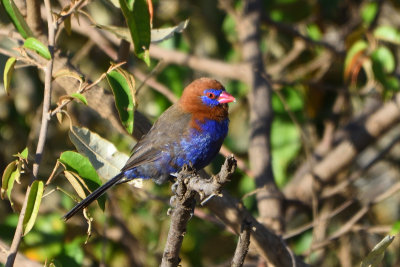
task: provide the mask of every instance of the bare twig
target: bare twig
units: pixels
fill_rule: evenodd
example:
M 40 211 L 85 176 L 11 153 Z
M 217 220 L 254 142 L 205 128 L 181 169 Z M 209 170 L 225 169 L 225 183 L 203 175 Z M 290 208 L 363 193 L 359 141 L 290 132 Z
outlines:
M 45 83 L 43 105 L 41 126 L 39 136 L 32 172 L 32 179 L 31 183 L 37 179 L 38 172 L 42 157 L 47 134 L 48 124 L 50 118 L 49 113 L 51 101 L 51 88 L 53 66 L 56 25 L 53 22 L 51 10 L 50 0 L 44 0 L 48 23 L 48 31 L 49 35 L 48 40 L 49 45 L 48 47 L 50 52 L 51 58 L 48 62 L 45 71 Z M 23 222 L 25 215 L 28 199 L 31 188 L 30 184 L 26 192 L 25 197 L 18 221 L 14 236 L 7 258 L 6 267 L 10 267 L 14 265 L 15 258 L 22 238 L 23 230 Z
M 237 245 L 231 265 L 233 267 L 239 267 L 243 266 L 244 261 L 249 249 L 250 241 L 250 237 L 251 225 L 249 222 L 245 221 L 242 224 L 242 230 L 239 236 L 238 244 Z
M 336 45 L 335 44 L 331 44 L 327 42 L 314 40 L 311 38 L 302 34 L 294 27 L 292 25 L 274 21 L 269 17 L 267 16 L 263 16 L 263 22 L 277 29 L 281 32 L 292 36 L 297 37 L 303 40 L 308 44 L 317 46 L 321 46 L 327 49 L 331 52 L 337 56 L 344 57 L 346 51 L 338 49 Z
M 23 255 L 21 253 L 17 253 L 15 261 L 16 266 L 33 267 L 41 267 L 44 265 L 40 263 L 27 258 Z M 0 263 L 5 264 L 7 260 L 7 253 L 9 249 L 6 243 L 1 240 L 0 241 Z
M 207 180 L 203 179 L 195 172 L 186 167 L 178 174 L 174 199 L 174 205 L 173 212 L 171 216 L 171 222 L 166 244 L 163 255 L 161 265 L 162 267 L 171 266 L 178 266 L 180 261 L 179 254 L 184 235 L 185 235 L 187 223 L 194 213 L 195 201 L 196 194 L 200 195 L 200 200 L 206 200 L 215 195 L 219 195 L 222 187 L 227 181 L 228 183 L 230 177 L 236 169 L 236 161 L 232 156 L 227 158 L 221 169 L 220 173 Z
M 360 177 L 373 166 L 379 161 L 388 153 L 389 153 L 394 146 L 400 141 L 400 135 L 396 137 L 384 148 L 372 159 L 364 166 L 360 169 L 351 174 L 351 176 L 331 188 L 326 188 L 321 194 L 321 198 L 325 198 L 326 199 L 330 198 L 336 194 L 339 194 L 343 192 L 345 188 L 351 184 Z
M 321 218 L 298 228 L 286 234 L 282 237 L 286 240 L 298 235 L 314 227 L 319 223 L 329 220 L 346 209 L 348 207 L 354 203 L 354 200 L 349 200 L 342 203 L 342 204 L 327 215 L 325 216 L 321 216 Z
M 326 240 L 313 244 L 310 252 L 315 250 L 320 249 L 330 244 L 334 240 L 348 233 L 359 220 L 370 210 L 371 206 L 376 204 L 392 196 L 400 190 L 400 183 L 397 183 L 390 188 L 373 199 L 368 203 L 361 208 L 357 213 L 353 215 L 351 219 L 349 220 L 336 231 L 329 236 Z

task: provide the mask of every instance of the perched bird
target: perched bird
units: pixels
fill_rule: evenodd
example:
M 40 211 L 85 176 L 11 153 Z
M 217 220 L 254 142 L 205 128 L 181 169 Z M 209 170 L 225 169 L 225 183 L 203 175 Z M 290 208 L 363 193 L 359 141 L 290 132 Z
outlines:
M 215 80 L 207 78 L 201 78 L 194 81 L 185 88 L 179 101 L 166 110 L 154 124 L 148 133 L 139 140 L 132 150 L 132 154 L 120 173 L 95 190 L 66 214 L 62 217 L 67 220 L 105 193 L 106 190 L 116 184 L 123 183 L 136 178 L 153 179 L 158 185 L 166 182 L 171 175 L 179 172 L 184 165 L 190 165 L 196 170 L 201 169 L 210 163 L 219 151 L 228 130 L 228 103 L 235 101 L 234 97 L 226 92 L 222 84 Z

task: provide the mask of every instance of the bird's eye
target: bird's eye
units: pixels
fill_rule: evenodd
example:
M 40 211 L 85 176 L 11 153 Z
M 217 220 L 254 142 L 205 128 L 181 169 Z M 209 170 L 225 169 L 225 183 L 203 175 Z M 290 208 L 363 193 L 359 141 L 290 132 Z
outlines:
M 208 92 L 207 95 L 208 98 L 213 99 L 215 98 L 215 94 L 211 92 Z

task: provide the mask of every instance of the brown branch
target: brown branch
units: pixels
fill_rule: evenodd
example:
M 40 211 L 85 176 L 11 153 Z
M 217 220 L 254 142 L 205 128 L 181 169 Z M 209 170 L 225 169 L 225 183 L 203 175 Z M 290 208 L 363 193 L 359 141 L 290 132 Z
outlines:
M 330 244 L 334 240 L 335 240 L 351 231 L 353 227 L 370 209 L 374 205 L 392 196 L 400 190 L 400 183 L 397 183 L 386 191 L 382 193 L 370 201 L 365 205 L 344 224 L 337 230 L 329 236 L 326 240 L 313 244 L 310 252 L 315 250 L 320 249 Z
M 32 177 L 31 184 L 32 184 L 37 178 L 46 140 L 48 125 L 50 118 L 49 113 L 51 101 L 51 97 L 52 85 L 51 87 L 54 56 L 54 51 L 56 27 L 52 18 L 50 0 L 44 0 L 45 4 L 48 23 L 48 31 L 49 35 L 48 40 L 51 59 L 49 60 L 45 69 L 45 83 L 43 103 L 42 118 L 37 147 L 36 149 L 35 160 L 32 171 Z M 22 237 L 23 231 L 23 222 L 28 202 L 28 197 L 32 186 L 29 185 L 26 192 L 24 201 L 21 210 L 11 246 L 7 258 L 6 267 L 11 267 L 13 266 Z
M 245 221 L 242 224 L 242 230 L 239 236 L 239 238 L 237 246 L 235 250 L 234 256 L 232 260 L 231 266 L 234 267 L 239 267 L 243 266 L 244 261 L 249 249 L 250 241 L 251 224 Z
M 203 57 L 199 57 L 178 51 L 165 49 L 155 45 L 150 45 L 150 56 L 157 59 L 162 60 L 166 63 L 175 64 L 188 67 L 199 71 L 212 74 L 212 75 L 235 80 L 240 80 L 245 82 L 249 80 L 249 65 L 241 63 L 239 64 L 226 63 L 222 61 L 217 60 Z
M 355 181 L 360 177 L 361 177 L 373 166 L 382 159 L 385 155 L 389 153 L 394 146 L 400 141 L 400 136 L 397 136 L 372 159 L 364 166 L 360 169 L 351 174 L 349 178 L 347 178 L 333 187 L 324 189 L 321 194 L 321 198 L 326 199 L 333 197 L 335 194 L 339 194 L 344 192 L 345 188 L 347 187 Z
M 321 46 L 327 49 L 336 56 L 343 57 L 345 56 L 345 51 L 343 50 L 338 49 L 336 44 L 332 44 L 324 41 L 320 41 L 314 40 L 300 33 L 301 32 L 294 27 L 294 26 L 280 22 L 273 21 L 270 17 L 264 15 L 262 18 L 263 23 L 267 24 L 277 29 L 279 32 L 287 34 L 301 39 L 305 41 L 307 44 L 315 46 Z
M 40 7 L 42 2 L 39 0 L 27 0 L 26 2 L 27 14 L 26 21 L 30 28 L 36 36 L 40 36 L 42 33 L 42 27 L 41 12 Z
M 283 230 L 282 205 L 282 194 L 276 185 L 272 171 L 271 154 L 270 133 L 273 116 L 273 112 L 271 104 L 272 87 L 268 80 L 264 78 L 265 76 L 262 52 L 260 48 L 261 33 L 260 32 L 262 1 L 258 0 L 249 0 L 244 2 L 244 8 L 239 17 L 241 20 L 236 22 L 244 62 L 251 66 L 251 70 L 248 81 L 248 84 L 251 89 L 249 96 L 250 110 L 250 141 L 248 150 L 249 154 L 249 159 L 257 188 L 266 188 L 256 193 L 258 208 L 261 220 L 267 225 L 273 229 L 279 232 Z
M 273 266 L 288 267 L 296 266 L 299 267 L 308 265 L 298 258 L 294 256 L 294 261 L 293 263 L 292 255 L 282 238 L 276 235 L 255 219 L 245 207 L 241 203 L 226 192 L 222 192 L 222 197 L 213 198 L 207 203 L 207 207 L 221 220 L 236 233 L 240 233 L 241 227 L 241 222 L 245 220 L 251 223 L 252 227 L 251 234 L 251 242 L 257 250 L 259 254 Z
M 195 172 L 186 167 L 177 175 L 177 188 L 173 197 L 174 201 L 174 206 L 171 218 L 171 222 L 161 264 L 162 267 L 171 266 L 177 266 L 180 262 L 179 254 L 180 250 L 186 230 L 186 226 L 189 220 L 193 215 L 196 202 L 195 198 L 196 193 L 200 196 L 200 200 L 206 200 L 216 195 L 219 195 L 222 187 L 229 179 L 236 169 L 236 162 L 232 155 L 226 159 L 219 174 L 207 180 L 203 179 Z
M 321 183 L 327 183 L 333 180 L 335 175 L 350 165 L 359 153 L 361 151 L 371 144 L 400 121 L 400 95 L 398 92 L 393 100 L 384 104 L 377 110 L 371 114 L 367 115 L 348 125 L 344 128 L 345 138 L 330 151 L 322 160 L 315 164 L 312 171 L 308 171 L 305 175 L 297 176 L 288 183 L 284 189 L 285 197 L 292 199 L 298 199 L 307 203 L 311 203 L 312 189 L 312 182 L 314 178 Z
M 328 214 L 329 215 L 323 215 L 319 218 L 309 223 L 291 231 L 282 237 L 286 240 L 298 235 L 318 225 L 319 223 L 327 221 L 331 219 L 343 211 L 347 208 L 354 203 L 355 200 L 347 200 Z
M 17 266 L 32 267 L 41 267 L 44 265 L 27 258 L 23 255 L 21 253 L 17 253 L 15 261 L 15 265 Z M 9 248 L 6 243 L 1 240 L 0 241 L 0 263 L 5 264 L 7 260 L 7 253 L 9 250 Z

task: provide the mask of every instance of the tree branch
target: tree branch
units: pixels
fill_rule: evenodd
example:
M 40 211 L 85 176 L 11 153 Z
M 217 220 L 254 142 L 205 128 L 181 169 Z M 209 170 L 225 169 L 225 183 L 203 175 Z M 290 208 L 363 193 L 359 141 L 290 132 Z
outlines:
M 40 6 L 42 2 L 38 0 L 28 0 L 26 1 L 27 15 L 26 20 L 28 25 L 35 35 L 39 36 L 42 32 L 42 27 L 41 13 Z
M 21 253 L 17 253 L 15 260 L 15 264 L 18 266 L 31 267 L 41 267 L 44 266 L 40 263 L 34 261 L 27 258 L 23 255 Z M 7 260 L 7 254 L 9 250 L 9 248 L 6 243 L 1 240 L 0 241 L 0 263 L 5 264 Z
M 290 199 L 298 199 L 307 203 L 311 203 L 312 190 L 312 182 L 314 178 L 320 183 L 327 183 L 333 180 L 335 175 L 351 164 L 359 153 L 369 145 L 376 141 L 376 140 L 400 121 L 400 93 L 397 93 L 392 101 L 387 102 L 374 112 L 356 120 L 344 127 L 344 138 L 325 157 L 314 165 L 312 170 L 308 170 L 304 175 L 298 176 L 291 180 L 284 189 L 285 196 Z
M 161 265 L 162 267 L 173 266 L 178 266 L 180 261 L 179 254 L 180 250 L 186 230 L 186 226 L 189 220 L 193 215 L 196 202 L 195 198 L 198 194 L 202 202 L 206 201 L 212 197 L 220 194 L 223 185 L 228 182 L 230 177 L 234 172 L 236 168 L 236 161 L 233 156 L 231 156 L 226 158 L 219 174 L 211 177 L 211 179 L 203 179 L 195 172 L 186 167 L 178 174 L 177 178 L 175 194 L 171 199 L 171 203 L 173 201 L 174 208 L 171 217 L 171 222 L 166 244 L 163 255 Z
M 237 245 L 231 265 L 233 267 L 239 267 L 243 266 L 244 261 L 249 249 L 250 241 L 250 237 L 251 225 L 249 222 L 245 221 L 242 224 L 242 230 L 239 236 L 238 244 Z
M 54 56 L 55 34 L 56 30 L 56 26 L 53 21 L 51 10 L 50 0 L 45 0 L 45 4 L 48 23 L 48 30 L 49 34 L 48 41 L 48 47 L 50 52 L 51 58 L 48 62 L 45 71 L 45 83 L 43 103 L 42 118 L 37 147 L 36 149 L 35 160 L 32 171 L 32 178 L 31 183 L 37 179 L 37 177 L 44 149 L 47 134 L 48 124 L 50 118 L 49 113 L 51 101 L 51 97 L 52 85 L 51 87 Z M 23 231 L 23 222 L 28 202 L 28 197 L 32 186 L 29 185 L 26 192 L 24 201 L 22 206 L 14 236 L 7 258 L 6 267 L 11 267 L 13 266 L 22 237 Z
M 250 111 L 250 141 L 248 150 L 249 154 L 249 159 L 257 188 L 265 188 L 265 190 L 258 191 L 256 195 L 258 208 L 261 220 L 267 225 L 280 233 L 284 229 L 282 214 L 282 194 L 277 187 L 274 178 L 272 170 L 270 135 L 271 126 L 273 118 L 273 112 L 271 104 L 272 88 L 270 83 L 265 78 L 264 64 L 262 59 L 263 57 L 260 46 L 260 31 L 262 2 L 258 0 L 249 0 L 244 2 L 244 7 L 242 13 L 239 17 L 240 21 L 236 22 L 238 32 L 241 44 L 241 48 L 244 62 L 251 66 L 250 78 L 247 83 L 251 89 L 249 97 Z

